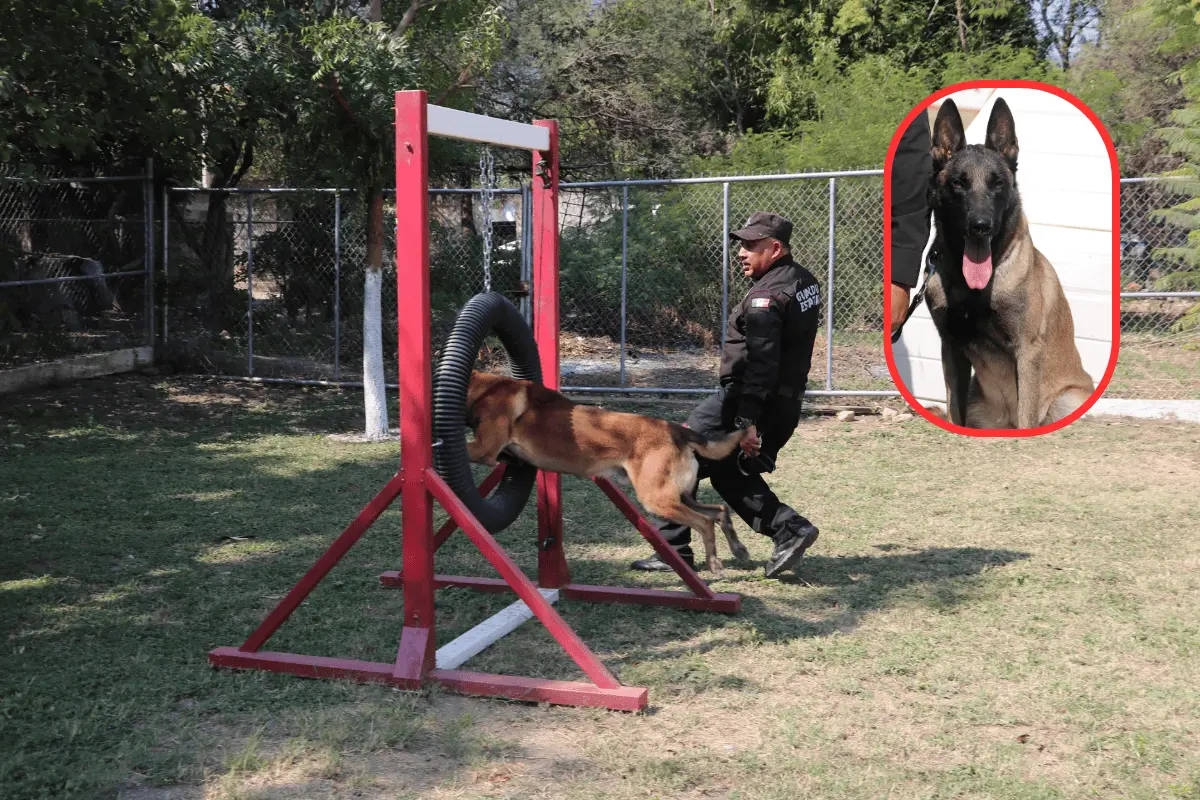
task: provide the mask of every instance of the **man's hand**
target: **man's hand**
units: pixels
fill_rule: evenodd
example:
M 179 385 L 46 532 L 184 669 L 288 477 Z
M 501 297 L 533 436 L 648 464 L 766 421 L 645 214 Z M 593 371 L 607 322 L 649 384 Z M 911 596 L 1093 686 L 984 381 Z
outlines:
M 900 284 L 892 283 L 890 287 L 891 297 L 891 326 L 890 330 L 893 334 L 905 321 L 910 300 L 909 295 L 910 289 Z
M 754 456 L 758 454 L 761 448 L 761 441 L 757 434 L 756 426 L 752 425 L 747 428 L 747 434 L 740 444 L 742 450 L 749 455 Z

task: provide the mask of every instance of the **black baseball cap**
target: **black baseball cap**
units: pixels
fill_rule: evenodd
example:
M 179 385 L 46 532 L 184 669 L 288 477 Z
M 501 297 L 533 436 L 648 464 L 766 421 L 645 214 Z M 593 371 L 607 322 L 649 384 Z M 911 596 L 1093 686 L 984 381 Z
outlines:
M 732 232 L 730 236 L 735 239 L 752 241 L 767 238 L 775 238 L 790 248 L 790 238 L 793 228 L 793 223 L 783 216 L 769 212 L 756 212 L 751 214 L 743 228 Z

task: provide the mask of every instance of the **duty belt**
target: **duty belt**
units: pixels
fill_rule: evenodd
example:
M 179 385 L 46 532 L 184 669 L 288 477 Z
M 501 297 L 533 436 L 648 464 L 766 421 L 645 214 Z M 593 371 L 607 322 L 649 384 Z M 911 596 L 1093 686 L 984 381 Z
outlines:
M 781 386 L 776 388 L 770 393 L 774 396 L 778 396 L 793 399 L 801 398 L 805 390 L 803 387 L 793 387 Z M 727 379 L 719 385 L 728 392 L 741 392 L 741 383 L 732 379 Z

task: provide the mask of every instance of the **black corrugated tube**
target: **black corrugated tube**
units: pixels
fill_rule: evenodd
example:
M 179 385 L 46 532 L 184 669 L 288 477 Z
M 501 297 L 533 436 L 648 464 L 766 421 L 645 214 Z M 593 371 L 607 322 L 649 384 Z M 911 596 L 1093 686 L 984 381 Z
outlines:
M 516 307 L 502 294 L 491 292 L 476 295 L 464 305 L 442 350 L 442 355 L 433 379 L 434 401 L 434 439 L 441 442 L 434 450 L 434 467 L 448 485 L 489 532 L 498 533 L 514 522 L 525 506 L 536 480 L 536 467 L 512 459 L 508 462 L 501 482 L 487 498 L 481 497 L 472 474 L 466 444 L 466 399 L 469 382 L 479 350 L 490 333 L 496 333 L 509 357 L 514 378 L 542 382 L 539 354 L 532 331 Z

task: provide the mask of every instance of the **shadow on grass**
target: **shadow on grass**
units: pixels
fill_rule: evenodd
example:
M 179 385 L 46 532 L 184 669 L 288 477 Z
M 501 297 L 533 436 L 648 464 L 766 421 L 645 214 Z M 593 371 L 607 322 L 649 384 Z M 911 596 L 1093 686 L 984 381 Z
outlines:
M 806 556 L 797 576 L 776 582 L 764 580 L 760 574 L 731 574 L 715 585 L 716 590 L 742 593 L 742 611 L 733 615 L 639 606 L 605 607 L 601 605 L 567 601 L 559 608 L 574 623 L 586 642 L 618 650 L 622 663 L 674 659 L 736 644 L 748 636 L 757 641 L 783 643 L 798 639 L 853 632 L 865 616 L 898 603 L 915 604 L 934 613 L 953 613 L 957 606 L 969 602 L 979 592 L 984 571 L 1028 558 L 1028 553 L 972 547 L 922 549 L 907 553 L 851 557 Z M 615 585 L 646 585 L 614 560 L 606 579 L 597 582 Z M 726 628 L 740 634 L 731 638 L 713 634 Z

